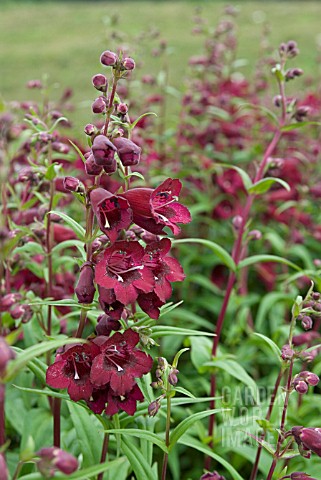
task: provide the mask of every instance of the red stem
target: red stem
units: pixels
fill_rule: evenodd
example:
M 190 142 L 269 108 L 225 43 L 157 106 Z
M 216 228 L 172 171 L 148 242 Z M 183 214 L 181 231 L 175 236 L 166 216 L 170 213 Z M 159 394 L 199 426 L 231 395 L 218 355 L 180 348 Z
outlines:
M 292 357 L 290 364 L 288 373 L 286 389 L 286 393 L 280 427 L 280 432 L 278 438 L 276 450 L 268 475 L 267 480 L 271 480 L 275 469 L 277 464 L 277 460 L 278 460 L 283 439 L 284 428 L 286 417 L 291 389 L 292 376 L 293 366 L 294 361 Z
M 103 443 L 101 456 L 100 463 L 104 463 L 105 462 L 108 450 L 109 437 L 109 433 L 105 433 Z M 102 472 L 98 475 L 97 480 L 103 480 L 104 472 Z
M 277 378 L 271 397 L 270 402 L 267 413 L 265 418 L 268 422 L 269 421 L 271 416 L 274 405 L 274 403 L 280 383 L 281 379 L 283 375 L 283 370 L 281 369 Z M 250 480 L 254 480 L 256 477 L 258 470 L 259 463 L 261 454 L 263 446 L 259 443 L 257 453 L 251 474 Z M 260 437 L 260 440 L 264 440 L 266 435 L 265 430 Z
M 213 340 L 212 355 L 214 357 L 216 356 L 222 330 L 226 313 L 229 303 L 232 291 L 236 280 L 236 272 L 230 271 L 228 279 L 226 291 L 221 309 L 218 318 L 215 331 L 216 335 Z M 242 220 L 232 251 L 232 257 L 236 265 L 236 267 L 242 258 L 243 240 L 244 234 L 255 195 L 248 195 L 242 214 Z M 281 130 L 279 128 L 275 133 L 271 141 L 266 150 L 262 161 L 255 176 L 253 183 L 257 182 L 263 178 L 267 162 L 269 158 L 272 154 L 282 134 Z M 209 416 L 208 436 L 212 438 L 209 446 L 213 447 L 214 423 L 214 415 Z M 216 397 L 216 381 L 214 380 L 215 374 L 211 374 L 211 380 L 210 397 Z M 207 457 L 205 461 L 205 468 L 210 470 L 211 458 Z M 215 408 L 215 400 L 211 400 L 210 405 L 211 410 Z M 283 117 L 279 126 L 283 126 Z

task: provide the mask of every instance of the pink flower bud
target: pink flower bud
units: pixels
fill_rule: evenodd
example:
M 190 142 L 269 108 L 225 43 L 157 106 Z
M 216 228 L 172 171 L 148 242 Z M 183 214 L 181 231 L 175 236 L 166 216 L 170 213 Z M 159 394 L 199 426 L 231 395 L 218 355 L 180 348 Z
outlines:
M 318 480 L 314 478 L 313 478 L 309 475 L 303 472 L 293 472 L 290 476 L 289 478 L 292 480 Z
M 299 374 L 301 378 L 303 378 L 308 384 L 312 386 L 316 386 L 319 382 L 320 381 L 319 377 L 315 374 L 311 372 L 307 371 L 304 371 Z
M 48 447 L 40 449 L 36 454 L 39 458 L 37 465 L 39 470 L 44 476 L 49 477 L 54 476 L 55 471 L 59 470 L 61 472 L 68 475 L 74 472 L 78 469 L 78 462 L 76 458 L 70 454 L 56 447 Z
M 129 139 L 123 137 L 119 137 L 112 140 L 117 150 L 118 155 L 124 167 L 125 166 L 131 166 L 136 165 L 139 163 L 141 152 L 141 148 Z
M 106 92 L 107 88 L 107 78 L 102 74 L 97 74 L 92 77 L 92 83 L 95 88 L 99 91 Z
M 239 230 L 241 226 L 243 221 L 242 216 L 238 215 L 236 215 L 232 220 L 233 228 L 234 226 L 235 230 Z
M 135 67 L 135 62 L 132 58 L 128 57 L 126 57 L 122 62 L 122 64 L 125 70 L 133 70 Z
M 179 372 L 180 371 L 176 369 L 172 369 L 168 377 L 168 380 L 171 385 L 175 386 L 178 382 L 177 372 L 178 374 Z
M 115 320 L 108 315 L 106 314 L 101 314 L 97 319 L 96 331 L 98 335 L 110 336 L 111 331 L 116 331 L 120 330 L 121 326 L 119 320 Z
M 82 186 L 82 184 L 79 179 L 78 179 L 74 177 L 68 177 L 70 176 L 63 178 L 63 184 L 65 189 L 72 192 L 76 192 L 80 190 Z
M 3 453 L 0 453 L 0 480 L 7 480 L 9 479 L 9 475 L 6 462 L 4 457 Z
M 284 345 L 282 348 L 281 352 L 281 356 L 283 360 L 288 360 L 292 358 L 295 352 L 294 351 L 289 345 Z
M 94 271 L 90 263 L 86 262 L 81 268 L 80 275 L 77 286 L 75 290 L 79 303 L 87 304 L 92 303 L 94 296 L 95 292 L 94 281 Z
M 87 124 L 84 128 L 84 131 L 86 135 L 90 136 L 96 133 L 97 131 L 97 127 L 96 129 L 95 125 L 91 124 Z
M 313 327 L 313 322 L 310 316 L 304 315 L 301 321 L 302 326 L 306 331 L 309 330 Z
M 293 385 L 295 389 L 299 394 L 303 394 L 307 393 L 308 389 L 308 386 L 306 382 L 299 377 L 299 378 L 294 379 Z
M 156 400 L 152 402 L 151 402 L 148 407 L 148 412 L 149 416 L 154 417 L 158 412 L 160 408 L 160 402 Z
M 21 295 L 20 294 L 10 293 L 3 296 L 0 301 L 0 311 L 3 312 L 8 311 L 15 303 L 21 299 Z
M 98 114 L 105 112 L 106 108 L 106 103 L 104 97 L 100 96 L 102 97 L 99 97 L 94 101 L 92 105 L 92 109 L 93 113 Z
M 108 50 L 106 51 L 105 51 L 101 54 L 100 61 L 103 65 L 108 66 L 113 66 L 117 64 L 118 58 L 117 54 Z
M 117 110 L 120 114 L 124 115 L 128 112 L 128 108 L 127 104 L 123 103 L 121 103 L 117 106 Z
M 200 480 L 225 480 L 225 477 L 222 476 L 216 471 L 212 472 L 208 472 L 204 474 L 200 477 Z
M 52 149 L 57 152 L 59 153 L 66 154 L 70 151 L 70 147 L 67 145 L 61 142 L 53 142 L 52 145 Z
M 33 89 L 41 89 L 43 86 L 40 80 L 30 80 L 31 81 L 28 81 L 26 86 L 28 87 L 26 88 Z
M 15 358 L 15 354 L 14 352 L 9 346 L 6 341 L 4 337 L 0 337 L 0 377 L 5 373 L 6 367 L 8 362 L 14 358 Z

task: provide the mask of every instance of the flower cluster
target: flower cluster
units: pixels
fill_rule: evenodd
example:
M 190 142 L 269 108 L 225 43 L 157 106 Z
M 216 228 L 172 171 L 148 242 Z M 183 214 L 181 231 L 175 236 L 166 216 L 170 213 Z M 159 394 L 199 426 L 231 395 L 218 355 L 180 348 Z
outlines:
M 137 384 L 135 379 L 140 378 L 151 370 L 153 362 L 152 357 L 135 347 L 139 341 L 139 334 L 131 329 L 127 329 L 123 334 L 118 332 L 109 338 L 103 335 L 98 336 L 87 344 L 78 344 L 65 348 L 64 352 L 57 354 L 55 361 L 47 370 L 46 380 L 48 385 L 54 388 L 66 388 L 71 399 L 75 401 L 85 400 L 92 411 L 96 413 L 105 413 L 112 416 L 120 410 L 126 411 L 129 415 L 133 415 L 136 410 L 136 401 L 143 400 L 143 396 Z

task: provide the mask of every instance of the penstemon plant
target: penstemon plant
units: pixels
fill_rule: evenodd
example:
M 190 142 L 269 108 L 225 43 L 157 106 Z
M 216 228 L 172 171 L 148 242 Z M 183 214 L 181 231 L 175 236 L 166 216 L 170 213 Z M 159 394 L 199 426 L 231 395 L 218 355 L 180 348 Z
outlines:
M 320 299 L 319 218 L 317 201 L 320 195 L 318 128 L 318 93 L 308 94 L 302 101 L 286 94 L 286 86 L 304 72 L 288 64 L 300 53 L 294 40 L 280 45 L 276 62 L 266 46 L 252 84 L 237 72 L 235 9 L 228 7 L 222 20 L 213 31 L 197 12 L 195 34 L 205 34 L 205 55 L 190 58 L 191 71 L 178 122 L 177 135 L 166 128 L 165 106 L 161 107 L 159 120 L 149 112 L 136 118 L 132 112 L 143 102 L 146 87 L 161 87 L 148 75 L 142 78 L 142 92 L 138 97 L 134 83 L 136 63 L 126 52 L 103 51 L 99 59 L 106 72 L 92 76 L 92 84 L 98 95 L 92 104 L 93 120 L 84 127 L 85 141 L 65 135 L 70 123 L 62 112 L 69 109 L 70 90 L 54 103 L 49 98 L 50 88 L 45 81 L 32 80 L 27 87 L 40 90 L 42 103 L 24 102 L 19 106 L 26 112 L 24 124 L 19 123 L 16 106 L 0 117 L 1 133 L 2 183 L 0 370 L 0 480 L 50 478 L 140 480 L 314 479 L 318 474 L 321 436 L 314 412 L 317 408 L 320 368 L 319 356 Z M 270 93 L 266 65 L 272 71 L 279 91 Z M 271 97 L 278 114 L 266 107 Z M 162 94 L 171 92 L 165 77 Z M 180 282 L 173 292 L 172 282 Z

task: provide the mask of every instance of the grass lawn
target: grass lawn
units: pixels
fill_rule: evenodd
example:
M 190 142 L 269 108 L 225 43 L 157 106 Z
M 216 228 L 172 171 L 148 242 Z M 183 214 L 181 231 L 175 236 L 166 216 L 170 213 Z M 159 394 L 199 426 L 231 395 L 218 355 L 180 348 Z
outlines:
M 129 51 L 136 59 L 144 62 L 143 70 L 152 73 L 160 69 L 160 59 L 151 57 L 150 41 L 137 38 L 142 31 L 158 28 L 161 38 L 166 39 L 172 51 L 169 61 L 170 83 L 179 89 L 184 83 L 189 55 L 201 54 L 203 38 L 191 34 L 196 6 L 202 6 L 203 15 L 214 27 L 226 2 L 216 1 L 175 1 L 159 2 L 137 1 L 73 2 L 7 2 L 2 0 L 0 7 L 0 95 L 4 101 L 30 99 L 36 92 L 26 91 L 24 85 L 30 79 L 40 78 L 46 73 L 58 91 L 68 86 L 74 89 L 77 112 L 73 116 L 75 128 L 82 130 L 83 124 L 91 120 L 90 105 L 95 96 L 90 77 L 101 70 L 98 57 L 103 50 L 115 48 L 120 45 L 128 45 Z M 251 60 L 244 70 L 247 75 L 251 75 L 252 68 L 259 54 L 259 43 L 264 21 L 271 26 L 271 44 L 276 46 L 282 41 L 294 39 L 299 43 L 301 54 L 295 66 L 301 66 L 307 74 L 320 74 L 314 63 L 317 41 L 321 42 L 321 28 L 320 24 L 321 6 L 320 1 L 305 1 L 300 2 L 282 1 L 241 1 L 234 3 L 241 10 L 238 18 L 239 32 L 239 56 Z M 121 39 L 110 41 L 110 34 L 117 29 L 120 33 Z M 119 23 L 116 27 L 112 26 L 112 19 L 117 14 Z

